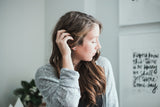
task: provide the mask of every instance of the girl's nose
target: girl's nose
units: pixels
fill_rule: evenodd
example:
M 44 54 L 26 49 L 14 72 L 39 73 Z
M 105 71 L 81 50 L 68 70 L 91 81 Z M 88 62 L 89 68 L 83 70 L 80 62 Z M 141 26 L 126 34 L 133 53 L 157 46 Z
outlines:
M 101 49 L 101 45 L 99 41 L 98 44 L 98 49 Z
M 101 47 L 99 40 L 97 40 L 97 44 L 96 49 L 100 49 Z

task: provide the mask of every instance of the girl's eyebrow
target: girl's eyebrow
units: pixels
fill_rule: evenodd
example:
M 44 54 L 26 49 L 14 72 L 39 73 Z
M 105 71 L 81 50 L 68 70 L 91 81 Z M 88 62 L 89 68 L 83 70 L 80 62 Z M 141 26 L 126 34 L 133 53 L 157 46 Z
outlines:
M 99 38 L 99 36 L 94 36 L 91 38 Z
M 91 39 L 89 40 L 94 39 L 98 38 L 98 36 L 93 36 L 88 38 Z
M 94 35 L 93 37 L 93 34 L 91 38 L 99 38 L 99 35 Z

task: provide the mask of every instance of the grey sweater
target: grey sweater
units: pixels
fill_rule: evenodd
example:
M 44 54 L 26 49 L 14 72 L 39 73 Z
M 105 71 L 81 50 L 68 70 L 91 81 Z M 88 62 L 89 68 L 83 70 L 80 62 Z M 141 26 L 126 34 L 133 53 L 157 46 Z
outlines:
M 81 98 L 80 91 L 79 83 L 78 81 L 79 77 L 79 73 L 76 71 L 71 70 L 64 68 L 61 69 L 60 74 L 60 79 L 57 78 L 55 70 L 50 64 L 46 64 L 38 69 L 35 76 L 35 81 L 36 85 L 40 91 L 47 105 L 47 107 L 78 107 L 80 96 Z M 98 60 L 97 59 L 96 64 L 104 68 L 107 81 L 106 92 L 103 96 L 102 94 L 103 103 L 103 107 L 119 107 L 118 103 L 118 99 L 116 90 L 114 77 L 113 74 L 112 67 L 108 59 L 104 57 L 100 56 Z

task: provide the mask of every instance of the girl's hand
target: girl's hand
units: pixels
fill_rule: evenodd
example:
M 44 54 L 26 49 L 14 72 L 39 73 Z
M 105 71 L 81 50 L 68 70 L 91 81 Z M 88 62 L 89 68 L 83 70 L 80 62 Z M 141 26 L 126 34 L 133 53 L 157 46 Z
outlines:
M 57 33 L 56 42 L 62 55 L 62 57 L 69 56 L 71 55 L 71 50 L 67 43 L 68 40 L 73 40 L 73 39 L 70 35 L 70 34 L 65 31 L 67 30 L 58 30 Z
M 59 30 L 58 29 L 57 34 L 56 42 L 62 55 L 62 66 L 63 68 L 67 68 L 73 70 L 74 70 L 74 68 L 71 56 L 71 50 L 68 44 L 67 43 L 68 40 L 73 40 L 73 39 L 70 35 L 70 34 L 65 31 L 67 30 Z

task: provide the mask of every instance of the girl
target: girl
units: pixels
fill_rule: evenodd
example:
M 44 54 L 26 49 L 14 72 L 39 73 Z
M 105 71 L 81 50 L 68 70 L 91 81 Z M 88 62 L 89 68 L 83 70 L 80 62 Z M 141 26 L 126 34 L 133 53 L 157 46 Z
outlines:
M 118 101 L 112 69 L 110 62 L 104 57 L 100 56 L 100 51 L 101 46 L 99 42 L 99 37 L 102 27 L 101 23 L 93 17 L 84 13 L 76 11 L 72 11 L 67 13 L 61 17 L 56 25 L 52 35 L 52 40 L 53 46 L 52 53 L 50 59 L 50 63 L 43 66 L 38 69 L 36 73 L 35 78 L 36 85 L 40 91 L 43 96 L 45 101 L 46 101 L 47 107 L 118 107 Z

